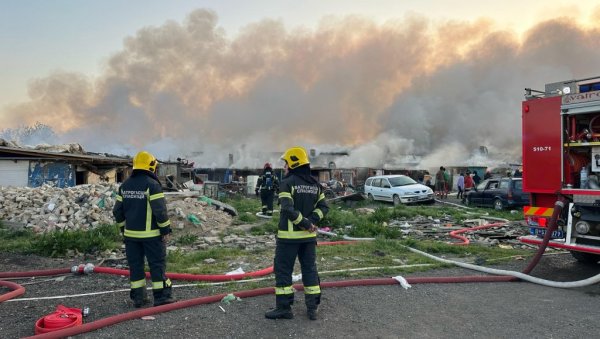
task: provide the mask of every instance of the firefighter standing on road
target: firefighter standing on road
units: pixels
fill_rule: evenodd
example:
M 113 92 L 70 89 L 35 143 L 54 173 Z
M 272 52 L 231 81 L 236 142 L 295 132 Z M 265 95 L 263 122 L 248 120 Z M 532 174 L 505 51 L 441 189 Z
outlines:
M 272 216 L 273 212 L 273 208 L 274 194 L 278 189 L 279 183 L 277 177 L 273 173 L 272 167 L 270 163 L 265 163 L 264 168 L 263 175 L 258 179 L 257 184 L 255 192 L 258 197 L 260 191 L 261 204 L 262 206 L 262 215 Z
M 292 273 L 297 256 L 300 263 L 308 318 L 312 320 L 317 320 L 317 309 L 321 298 L 320 284 L 316 263 L 316 223 L 323 219 L 329 209 L 326 203 L 322 187 L 310 174 L 309 160 L 305 149 L 301 147 L 292 147 L 283 154 L 282 158 L 285 162 L 284 167 L 286 174 L 281 183 L 279 196 L 281 207 L 281 212 L 278 230 L 274 263 L 274 270 L 276 281 L 275 293 L 276 297 L 276 308 L 265 313 L 265 317 L 270 319 L 293 318 L 291 309 L 294 299 L 294 291 L 292 285 Z
M 146 303 L 146 281 L 144 269 L 144 258 L 147 259 L 150 270 L 154 301 L 154 306 L 175 302 L 172 297 L 171 282 L 166 276 L 166 243 L 171 231 L 164 194 L 155 173 L 158 162 L 152 154 L 142 151 L 133 158 L 133 173 L 119 188 L 113 213 L 120 230 L 124 237 L 126 256 L 130 269 L 130 297 L 137 309 Z

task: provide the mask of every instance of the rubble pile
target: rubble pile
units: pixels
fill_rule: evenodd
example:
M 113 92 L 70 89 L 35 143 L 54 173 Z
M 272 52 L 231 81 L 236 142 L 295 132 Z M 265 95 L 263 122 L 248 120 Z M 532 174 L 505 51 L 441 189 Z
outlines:
M 34 188 L 26 187 L 0 187 L 0 219 L 32 230 L 36 233 L 42 233 L 57 230 L 73 230 L 94 228 L 103 224 L 114 224 L 112 209 L 114 205 L 118 184 L 92 184 L 63 188 L 59 188 L 48 185 Z M 200 199 L 174 195 L 166 195 L 168 211 L 173 227 L 178 229 L 193 228 L 199 231 L 226 227 L 231 224 L 231 216 L 221 210 L 216 210 L 212 205 L 210 199 L 202 197 Z
M 428 240 L 445 241 L 451 243 L 459 241 L 448 236 L 450 232 L 466 228 L 483 225 L 494 222 L 493 220 L 479 219 L 480 218 L 458 222 L 449 216 L 438 219 L 427 217 L 419 216 L 412 219 L 402 218 L 396 220 L 392 220 L 387 226 L 393 228 L 398 228 L 403 235 L 422 240 Z M 513 221 L 497 227 L 466 232 L 460 235 L 469 239 L 471 243 L 487 246 L 494 246 L 518 248 L 531 248 L 531 245 L 523 244 L 518 241 L 518 236 L 528 235 L 528 229 L 520 222 Z

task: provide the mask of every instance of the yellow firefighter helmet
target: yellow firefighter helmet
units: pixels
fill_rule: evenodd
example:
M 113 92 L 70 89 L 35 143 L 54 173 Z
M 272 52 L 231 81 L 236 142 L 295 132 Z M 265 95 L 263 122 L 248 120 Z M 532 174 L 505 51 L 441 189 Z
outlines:
M 290 169 L 294 169 L 300 166 L 310 163 L 306 150 L 301 147 L 298 146 L 287 149 L 280 159 L 285 161 Z
M 137 153 L 133 159 L 133 169 L 139 169 L 154 172 L 156 171 L 156 167 L 158 162 L 156 158 L 150 153 L 145 151 L 140 151 L 142 152 Z

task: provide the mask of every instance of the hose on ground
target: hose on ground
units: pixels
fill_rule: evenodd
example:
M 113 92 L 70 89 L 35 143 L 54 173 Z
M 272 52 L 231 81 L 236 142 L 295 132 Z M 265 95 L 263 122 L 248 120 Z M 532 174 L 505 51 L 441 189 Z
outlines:
M 22 286 L 18 284 L 12 282 L 6 281 L 0 281 L 0 286 L 6 287 L 12 290 L 10 292 L 0 295 L 0 303 L 10 299 L 15 298 L 25 293 L 25 288 Z

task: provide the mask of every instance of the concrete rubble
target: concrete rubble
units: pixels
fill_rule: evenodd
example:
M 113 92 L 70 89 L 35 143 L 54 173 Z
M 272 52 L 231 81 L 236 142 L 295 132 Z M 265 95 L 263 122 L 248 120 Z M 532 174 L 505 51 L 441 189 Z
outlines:
M 36 233 L 43 233 L 55 230 L 78 230 L 92 229 L 100 225 L 114 223 L 112 212 L 115 200 L 118 184 L 91 184 L 64 188 L 59 188 L 47 185 L 35 188 L 27 187 L 0 187 L 0 220 L 14 226 L 30 229 Z M 168 209 L 173 229 L 193 229 L 196 234 L 223 229 L 231 224 L 232 217 L 223 211 L 216 209 L 209 199 L 175 195 L 166 196 Z

